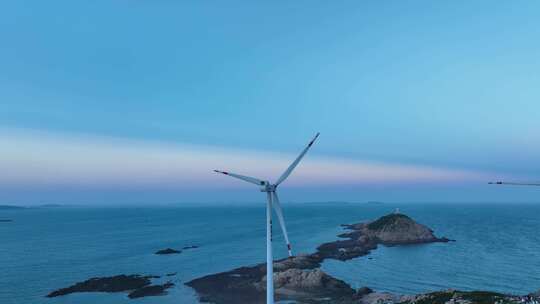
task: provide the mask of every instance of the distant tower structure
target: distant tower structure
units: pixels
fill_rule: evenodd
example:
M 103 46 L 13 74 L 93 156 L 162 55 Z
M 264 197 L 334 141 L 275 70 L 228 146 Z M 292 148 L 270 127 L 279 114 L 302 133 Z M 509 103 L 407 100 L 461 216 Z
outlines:
M 399 208 L 395 208 L 394 213 L 395 214 L 400 214 L 400 212 Z

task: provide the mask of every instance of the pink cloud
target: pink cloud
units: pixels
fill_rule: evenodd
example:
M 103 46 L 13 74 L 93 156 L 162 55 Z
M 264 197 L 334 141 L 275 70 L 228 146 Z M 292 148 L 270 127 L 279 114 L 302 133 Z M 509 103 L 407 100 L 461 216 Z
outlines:
M 247 187 L 240 181 L 214 174 L 212 169 L 222 169 L 274 181 L 297 155 L 293 155 L 207 146 L 179 145 L 175 144 L 100 137 L 57 135 L 35 132 L 0 130 L 0 164 L 2 171 L 0 178 L 0 185 L 75 185 L 97 187 L 128 186 L 132 187 L 155 188 Z M 482 172 L 414 165 L 385 163 L 359 160 L 317 156 L 316 151 L 311 151 L 286 183 L 290 186 L 308 186 L 358 184 L 411 183 L 460 183 L 470 181 L 487 181 L 490 175 Z

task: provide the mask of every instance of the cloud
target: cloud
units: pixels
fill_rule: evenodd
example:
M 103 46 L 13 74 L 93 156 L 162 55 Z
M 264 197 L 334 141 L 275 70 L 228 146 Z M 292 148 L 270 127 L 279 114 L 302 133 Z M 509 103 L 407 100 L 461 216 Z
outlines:
M 0 186 L 69 186 L 111 188 L 120 187 L 154 189 L 182 189 L 236 187 L 250 186 L 236 180 L 212 173 L 212 169 L 221 169 L 274 181 L 297 155 L 233 149 L 220 147 L 177 144 L 162 142 L 139 141 L 116 138 L 45 133 L 32 131 L 10 130 L 0 130 L 0 166 L 2 170 L 0 177 Z M 286 183 L 288 187 L 296 187 L 398 183 L 430 184 L 453 183 L 461 183 L 474 181 L 485 182 L 490 176 L 482 172 L 415 165 L 384 163 L 322 156 L 316 154 L 316 145 Z

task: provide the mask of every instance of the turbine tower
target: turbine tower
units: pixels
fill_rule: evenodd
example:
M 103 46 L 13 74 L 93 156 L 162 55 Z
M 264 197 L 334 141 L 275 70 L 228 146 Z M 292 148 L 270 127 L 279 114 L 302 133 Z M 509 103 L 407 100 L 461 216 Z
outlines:
M 292 251 L 285 224 L 282 210 L 277 193 L 277 188 L 292 172 L 307 152 L 319 135 L 318 132 L 313 139 L 309 143 L 300 154 L 283 173 L 273 185 L 270 182 L 251 177 L 223 171 L 215 170 L 215 172 L 227 175 L 260 186 L 260 191 L 267 193 L 266 223 L 267 235 L 266 233 L 267 253 L 267 304 L 274 304 L 273 273 L 273 264 L 272 241 L 272 208 L 274 209 L 278 218 L 286 243 L 289 257 L 292 257 Z

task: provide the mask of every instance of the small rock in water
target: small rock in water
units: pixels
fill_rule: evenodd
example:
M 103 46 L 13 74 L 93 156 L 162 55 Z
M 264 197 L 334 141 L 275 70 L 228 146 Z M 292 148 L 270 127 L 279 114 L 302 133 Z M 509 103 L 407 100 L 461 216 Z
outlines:
M 82 282 L 76 283 L 76 284 L 66 288 L 59 289 L 48 294 L 46 297 L 56 297 L 78 292 L 120 292 L 133 290 L 141 288 L 151 284 L 150 278 L 156 278 L 156 276 L 125 275 L 124 275 L 117 275 L 117 276 L 97 278 L 92 278 Z
M 170 282 L 168 282 L 162 285 L 153 285 L 147 286 L 137 289 L 127 295 L 131 299 L 144 297 L 149 296 L 157 296 L 166 294 L 166 289 L 170 288 L 174 286 L 174 284 Z
M 159 255 L 172 254 L 178 254 L 182 252 L 180 250 L 176 250 L 171 248 L 166 248 L 168 249 L 163 249 L 156 252 L 154 253 Z
M 183 247 L 184 250 L 191 249 L 195 249 L 199 247 L 195 245 L 189 245 L 191 246 L 187 246 Z
M 177 274 L 177 272 L 173 272 L 175 273 L 169 273 L 165 275 L 167 276 L 173 276 Z

